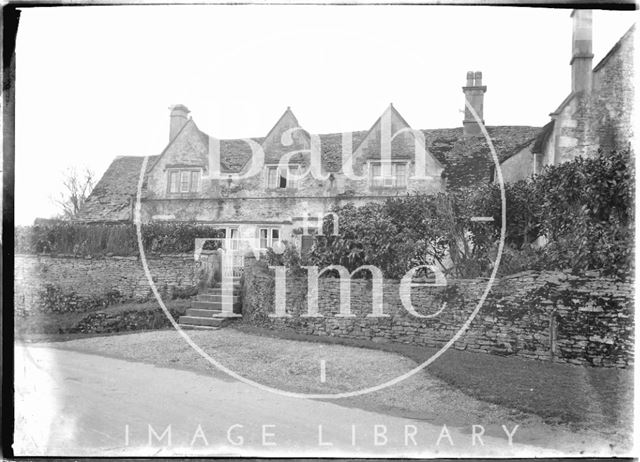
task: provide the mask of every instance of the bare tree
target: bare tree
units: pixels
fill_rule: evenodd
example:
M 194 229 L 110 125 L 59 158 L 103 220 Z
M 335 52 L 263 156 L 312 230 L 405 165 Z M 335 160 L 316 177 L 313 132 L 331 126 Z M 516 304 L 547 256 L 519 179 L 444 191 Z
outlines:
M 72 168 L 67 170 L 65 174 L 65 178 L 63 182 L 64 190 L 54 202 L 62 209 L 62 219 L 68 219 L 74 218 L 79 212 L 86 199 L 92 191 L 94 184 L 94 174 L 91 170 L 87 169 L 81 174 Z

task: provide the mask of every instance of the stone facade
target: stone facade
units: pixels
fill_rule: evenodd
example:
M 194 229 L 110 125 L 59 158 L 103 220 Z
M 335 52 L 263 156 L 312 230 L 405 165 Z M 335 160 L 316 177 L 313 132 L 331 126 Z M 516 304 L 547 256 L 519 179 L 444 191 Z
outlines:
M 579 277 L 557 272 L 525 272 L 496 281 L 470 327 L 452 347 L 468 351 L 519 356 L 532 359 L 557 361 L 580 365 L 627 367 L 633 364 L 633 284 L 596 277 Z M 383 293 L 385 318 L 366 317 L 372 310 L 372 282 L 362 279 L 352 279 L 350 305 L 354 318 L 335 317 L 339 312 L 339 279 L 323 278 L 319 280 L 318 300 L 319 312 L 324 317 L 307 317 L 307 277 L 288 277 L 286 285 L 286 308 L 291 317 L 269 317 L 274 311 L 275 278 L 263 265 L 254 263 L 245 268 L 243 319 L 250 324 L 275 329 L 283 329 L 305 334 L 345 337 L 383 342 L 398 342 L 440 348 L 455 335 L 475 308 L 487 286 L 485 279 L 447 281 L 447 287 L 413 287 L 410 298 L 417 312 L 424 315 L 440 313 L 430 318 L 415 318 L 401 304 L 398 281 L 385 280 Z
M 534 155 L 532 152 L 532 148 L 533 142 L 530 145 L 524 148 L 518 153 L 508 158 L 500 164 L 500 169 L 504 180 L 510 182 L 514 182 L 530 178 L 536 173 L 536 165 L 534 161 Z M 497 181 L 496 177 L 493 181 Z
M 239 238 L 249 240 L 258 239 L 258 228 L 275 228 L 279 230 L 279 240 L 294 240 L 292 230 L 303 225 L 305 215 L 316 221 L 319 214 L 329 212 L 332 206 L 348 202 L 363 203 L 401 194 L 422 193 L 433 194 L 444 190 L 443 165 L 426 151 L 426 171 L 429 178 L 413 179 L 416 143 L 422 143 L 409 132 L 409 126 L 391 105 L 366 134 L 343 139 L 353 153 L 353 173 L 363 178 L 359 180 L 349 178 L 341 168 L 341 162 L 330 166 L 326 154 L 321 166 L 320 178 L 309 174 L 295 181 L 288 180 L 287 187 L 268 187 L 268 169 L 276 166 L 287 153 L 298 152 L 287 163 L 299 169 L 293 173 L 300 174 L 310 168 L 310 151 L 315 142 L 311 135 L 303 130 L 289 108 L 264 139 L 243 140 L 230 146 L 227 140 L 217 140 L 201 132 L 190 118 L 162 154 L 150 165 L 144 187 L 142 217 L 143 221 L 168 220 L 216 223 L 222 228 L 237 229 Z M 405 181 L 401 187 L 378 187 L 369 182 L 371 163 L 381 158 L 387 140 L 390 148 L 388 154 L 391 162 L 405 165 Z M 170 171 L 189 170 L 199 177 L 198 187 L 188 192 L 175 192 L 170 189 Z M 253 173 L 251 148 L 262 150 L 264 157 L 264 166 Z M 322 137 L 317 137 L 318 152 L 327 154 Z M 396 138 L 384 140 L 387 131 Z M 213 175 L 218 167 L 220 176 Z M 172 118 L 172 126 L 175 131 L 175 122 Z
M 261 248 L 272 247 L 273 241 L 294 241 L 301 247 L 299 228 L 318 226 L 320 217 L 336 206 L 352 203 L 358 205 L 416 193 L 435 194 L 448 190 L 475 186 L 487 182 L 495 165 L 489 146 L 470 111 L 465 112 L 464 127 L 414 130 L 391 103 L 368 130 L 316 135 L 304 130 L 289 107 L 265 136 L 241 139 L 218 139 L 201 131 L 184 105 L 172 106 L 169 120 L 169 142 L 161 153 L 147 158 L 129 156 L 116 158 L 88 198 L 76 220 L 83 222 L 133 222 L 141 168 L 146 164 L 141 191 L 141 218 L 144 223 L 166 221 L 214 224 L 225 231 L 227 248 L 246 245 L 230 241 L 237 239 Z M 535 138 L 540 128 L 520 126 L 485 127 L 501 159 Z M 481 72 L 476 72 L 464 88 L 465 96 L 482 119 L 486 86 L 482 85 Z M 286 165 L 298 179 L 281 178 Z M 260 237 L 269 232 L 266 244 Z M 265 158 L 260 164 L 259 153 Z
M 61 256 L 15 255 L 15 311 L 18 316 L 43 309 L 41 295 L 47 286 L 54 287 L 64 294 L 73 294 L 74 298 L 79 300 L 104 297 L 108 293 L 117 293 L 120 300 L 145 300 L 151 297 L 151 289 L 139 258 L 135 257 L 108 257 L 91 259 Z M 178 290 L 188 291 L 197 287 L 198 271 L 193 255 L 169 255 L 147 258 L 149 268 L 157 288 L 168 297 Z
M 632 27 L 591 72 L 591 91 L 585 90 L 571 93 L 555 112 L 551 114 L 554 121 L 554 132 L 542 153 L 542 161 L 544 165 L 556 164 L 572 160 L 579 156 L 587 157 L 595 155 L 600 147 L 604 151 L 628 148 L 633 135 L 634 73 L 634 27 Z

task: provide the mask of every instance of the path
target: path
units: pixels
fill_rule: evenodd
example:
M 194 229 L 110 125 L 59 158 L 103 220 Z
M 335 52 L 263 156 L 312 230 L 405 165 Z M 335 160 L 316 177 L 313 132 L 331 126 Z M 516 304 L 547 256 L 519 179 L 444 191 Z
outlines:
M 89 456 L 94 455 L 131 456 L 165 455 L 292 456 L 451 456 L 543 456 L 549 451 L 515 442 L 510 446 L 507 438 L 481 437 L 483 444 L 472 445 L 472 429 L 447 429 L 450 436 L 439 437 L 444 434 L 442 426 L 340 406 L 333 403 L 282 397 L 236 382 L 179 370 L 39 346 L 16 346 L 16 454 Z M 320 426 L 323 438 L 319 442 Z M 355 427 L 355 445 L 352 439 Z

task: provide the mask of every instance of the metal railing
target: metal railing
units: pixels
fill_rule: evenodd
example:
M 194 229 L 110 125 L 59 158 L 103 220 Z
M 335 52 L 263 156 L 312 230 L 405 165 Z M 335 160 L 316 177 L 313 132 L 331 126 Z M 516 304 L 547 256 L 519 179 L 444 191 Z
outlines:
M 252 242 L 245 239 L 211 238 L 196 238 L 195 249 L 195 259 L 199 260 L 202 253 L 209 253 L 221 251 L 221 271 L 223 276 L 241 277 L 243 273 L 244 261 L 244 253 L 252 249 Z M 216 243 L 215 250 L 203 250 L 208 242 Z

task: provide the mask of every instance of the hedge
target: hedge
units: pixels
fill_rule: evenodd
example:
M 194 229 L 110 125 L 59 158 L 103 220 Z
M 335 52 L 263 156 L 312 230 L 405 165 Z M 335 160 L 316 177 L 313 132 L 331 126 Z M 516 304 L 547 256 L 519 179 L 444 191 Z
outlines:
M 106 255 L 127 256 L 136 256 L 139 252 L 135 224 L 93 224 L 59 223 L 50 225 L 39 225 L 15 227 L 15 253 L 32 254 L 71 254 L 81 256 L 102 256 Z M 179 223 L 153 223 L 141 225 L 142 239 L 145 252 L 152 254 L 177 254 L 193 252 L 196 238 L 224 238 L 224 231 L 211 225 Z M 216 242 L 208 242 L 204 249 L 214 249 L 219 246 Z

